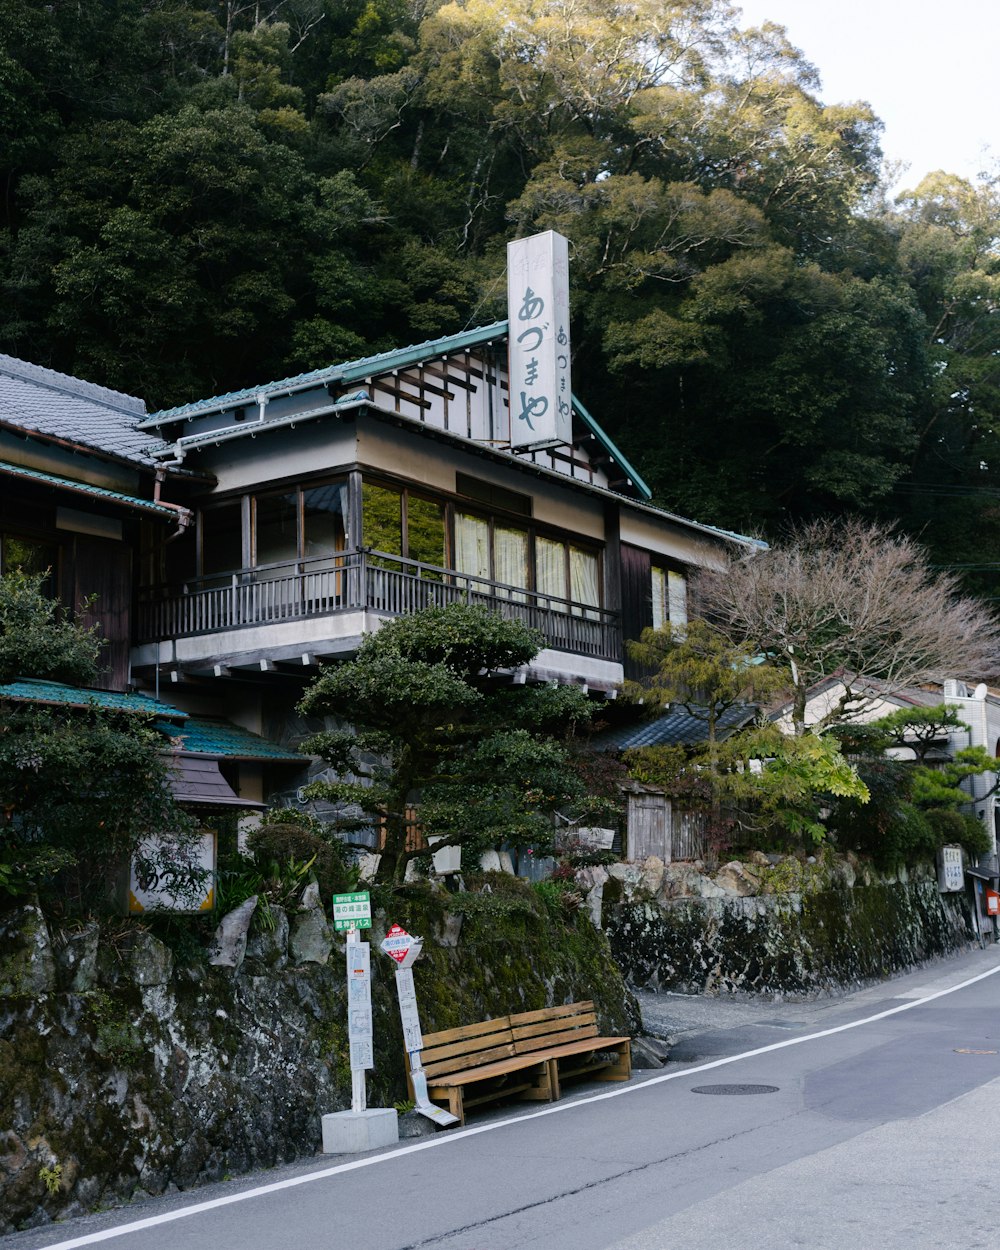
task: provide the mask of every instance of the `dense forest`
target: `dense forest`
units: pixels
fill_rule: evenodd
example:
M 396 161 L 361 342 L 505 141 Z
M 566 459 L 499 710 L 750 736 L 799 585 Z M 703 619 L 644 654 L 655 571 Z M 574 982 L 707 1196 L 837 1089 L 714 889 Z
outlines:
M 727 527 L 774 534 L 786 520 L 847 512 L 898 520 L 979 592 L 1000 598 L 1000 372 L 1000 174 L 970 182 L 936 171 L 890 203 L 876 118 L 864 103 L 823 103 L 816 73 L 776 25 L 744 30 L 737 7 L 714 0 L 143 0 L 0 0 L 0 350 L 139 394 L 159 407 L 503 317 L 505 241 L 551 227 L 571 240 L 575 389 L 637 462 L 663 506 Z

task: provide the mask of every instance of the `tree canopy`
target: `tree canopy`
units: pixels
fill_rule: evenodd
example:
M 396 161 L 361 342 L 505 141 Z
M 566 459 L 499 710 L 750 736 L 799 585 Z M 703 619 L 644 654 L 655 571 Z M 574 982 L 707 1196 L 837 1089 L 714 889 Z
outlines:
M 998 569 L 987 551 L 1000 534 L 997 341 L 1000 181 L 994 172 L 970 181 L 932 170 L 892 205 L 886 200 L 878 119 L 866 103 L 823 100 L 815 71 L 774 23 L 747 29 L 728 0 L 638 0 L 614 7 L 588 0 L 127 0 L 87 6 L 0 0 L 0 268 L 0 348 L 143 396 L 159 407 L 447 332 L 502 314 L 504 245 L 511 236 L 554 227 L 570 238 L 575 386 L 648 479 L 660 505 L 729 528 L 777 533 L 786 522 L 851 512 L 898 521 L 976 591 L 996 591 Z
M 552 842 L 554 811 L 587 804 L 584 785 L 564 741 L 567 732 L 590 716 L 590 706 L 579 688 L 503 683 L 498 674 L 526 665 L 542 646 L 540 636 L 518 620 L 509 621 L 476 605 L 454 604 L 390 621 L 363 641 L 354 659 L 327 668 L 306 692 L 299 708 L 308 715 L 336 718 L 338 725 L 319 732 L 306 745 L 328 763 L 336 777 L 311 783 L 308 796 L 341 805 L 332 823 L 345 831 L 378 827 L 384 837 L 378 880 L 399 883 L 410 860 L 427 853 L 421 839 L 434 838 L 478 852 L 504 845 L 545 850 Z

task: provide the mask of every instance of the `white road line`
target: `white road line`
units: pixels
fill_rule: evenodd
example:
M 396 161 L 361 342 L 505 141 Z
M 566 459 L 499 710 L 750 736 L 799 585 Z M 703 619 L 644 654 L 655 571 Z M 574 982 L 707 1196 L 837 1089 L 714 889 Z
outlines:
M 570 1111 L 578 1107 L 635 1093 L 654 1085 L 684 1078 L 751 1058 L 858 1028 L 914 1008 L 965 988 L 1000 972 L 999 964 L 993 968 L 952 986 L 861 1019 L 806 1035 L 777 1042 L 755 1049 L 619 1087 L 615 1089 L 548 1106 L 530 1113 L 459 1130 L 455 1130 L 377 1155 L 340 1164 L 219 1198 L 202 1202 L 123 1225 L 48 1245 L 38 1250 L 71 1250 L 130 1234 L 216 1209 L 393 1160 L 425 1150 L 444 1147 L 460 1140 L 546 1116 Z

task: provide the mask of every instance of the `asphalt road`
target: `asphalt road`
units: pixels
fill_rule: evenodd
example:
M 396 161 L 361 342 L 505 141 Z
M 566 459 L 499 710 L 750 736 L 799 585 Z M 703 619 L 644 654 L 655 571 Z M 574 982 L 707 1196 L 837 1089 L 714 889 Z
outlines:
M 681 1030 L 696 1057 L 621 1085 L 589 1085 L 556 1105 L 495 1112 L 454 1130 L 365 1157 L 322 1159 L 0 1240 L 3 1250 L 67 1250 L 102 1244 L 122 1250 L 278 1250 L 299 1246 L 329 1250 L 516 1250 L 701 1250 L 726 1245 L 744 1250 L 993 1247 L 1000 1216 L 1000 947 L 949 961 L 843 999 L 801 1004 L 723 1003 L 697 1027 Z

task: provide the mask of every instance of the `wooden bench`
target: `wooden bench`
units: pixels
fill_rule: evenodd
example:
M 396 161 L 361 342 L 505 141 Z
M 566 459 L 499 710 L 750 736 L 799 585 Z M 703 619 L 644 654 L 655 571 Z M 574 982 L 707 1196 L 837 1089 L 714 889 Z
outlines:
M 631 1073 L 630 1037 L 600 1037 L 593 1002 L 587 1001 L 511 1015 L 425 1035 L 421 1060 L 427 1076 L 429 1097 L 444 1104 L 464 1124 L 465 1109 L 504 1097 L 551 1102 L 560 1097 L 562 1082 L 588 1074 L 597 1080 L 628 1080 Z

